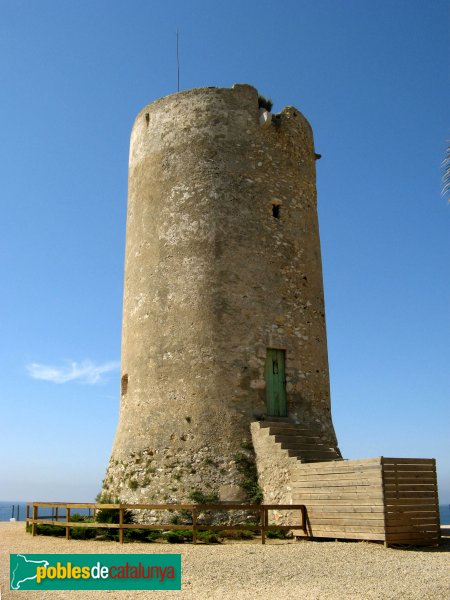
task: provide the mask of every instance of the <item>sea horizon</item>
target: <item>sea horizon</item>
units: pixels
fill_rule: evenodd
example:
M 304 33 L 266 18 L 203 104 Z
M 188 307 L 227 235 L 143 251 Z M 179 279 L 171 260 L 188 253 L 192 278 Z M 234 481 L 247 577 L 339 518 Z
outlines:
M 0 501 L 0 522 L 4 522 L 9 521 L 12 517 L 16 519 L 16 521 L 25 521 L 26 513 L 26 504 L 33 501 Z M 450 504 L 439 504 L 440 520 L 440 525 L 450 525 Z M 76 509 L 77 514 L 86 515 L 88 514 L 88 509 Z M 18 519 L 17 516 L 17 507 L 19 507 L 18 512 Z

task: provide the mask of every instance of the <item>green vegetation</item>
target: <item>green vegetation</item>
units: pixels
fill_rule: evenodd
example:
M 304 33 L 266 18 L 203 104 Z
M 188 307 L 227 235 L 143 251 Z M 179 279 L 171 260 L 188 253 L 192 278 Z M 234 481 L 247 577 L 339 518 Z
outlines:
M 244 441 L 245 442 L 242 442 L 241 447 L 243 450 L 252 451 L 253 453 L 254 449 L 253 444 L 251 441 Z
M 178 511 L 174 512 L 170 519 L 170 523 L 176 525 L 187 525 L 192 524 L 192 511 L 185 509 L 183 509 Z
M 268 539 L 285 539 L 291 537 L 289 534 L 289 530 L 279 529 L 271 529 L 273 530 L 268 530 L 266 534 Z
M 243 477 L 239 485 L 246 493 L 248 502 L 252 504 L 260 504 L 263 499 L 263 492 L 259 485 L 256 464 L 253 458 L 243 453 L 238 453 L 235 457 L 236 466 L 238 471 Z
M 197 540 L 208 544 L 217 544 L 221 542 L 221 541 L 217 533 L 212 531 L 207 530 L 205 531 L 198 531 L 197 534 Z
M 222 538 L 233 540 L 246 540 L 253 539 L 256 535 L 254 531 L 250 530 L 223 530 L 217 534 Z
M 118 509 L 109 508 L 105 508 L 98 510 L 95 521 L 99 523 L 108 523 L 115 524 L 120 522 L 120 515 Z M 103 504 L 119 504 L 121 503 L 120 499 L 112 497 L 106 494 L 101 494 L 100 492 L 96 499 L 97 502 Z M 128 524 L 134 523 L 134 519 L 132 511 L 125 509 L 123 512 L 123 523 Z
M 192 531 L 186 530 L 179 530 L 175 529 L 169 531 L 162 536 L 170 543 L 183 543 L 187 541 L 192 541 L 193 535 Z
M 201 504 L 215 504 L 219 502 L 219 496 L 214 493 L 205 493 L 200 490 L 195 490 L 190 493 L 189 497 L 194 503 Z

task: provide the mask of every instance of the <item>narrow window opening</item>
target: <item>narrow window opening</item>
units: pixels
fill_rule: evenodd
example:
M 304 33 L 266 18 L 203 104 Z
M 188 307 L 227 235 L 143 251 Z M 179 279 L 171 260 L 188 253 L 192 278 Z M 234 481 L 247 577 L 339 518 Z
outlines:
M 278 204 L 272 204 L 272 216 L 277 219 L 280 219 L 280 205 Z
M 147 126 L 148 128 L 149 122 L 149 113 L 146 113 L 145 116 Z
M 121 381 L 121 394 L 122 396 L 126 395 L 128 387 L 128 375 L 126 374 L 122 376 Z

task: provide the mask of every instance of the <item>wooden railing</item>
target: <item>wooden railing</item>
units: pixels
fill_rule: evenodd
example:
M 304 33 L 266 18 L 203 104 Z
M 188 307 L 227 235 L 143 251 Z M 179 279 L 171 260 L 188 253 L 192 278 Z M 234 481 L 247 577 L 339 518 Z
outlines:
M 238 530 L 260 531 L 262 545 L 265 544 L 266 535 L 269 530 L 292 530 L 301 529 L 307 536 L 307 513 L 305 505 L 300 504 L 290 505 L 263 504 L 259 505 L 242 504 L 117 504 L 77 503 L 65 503 L 33 502 L 26 505 L 26 527 L 32 525 L 32 535 L 36 536 L 38 524 L 65 527 L 66 531 L 66 539 L 70 539 L 70 528 L 118 529 L 119 535 L 119 542 L 123 543 L 124 529 L 175 530 L 185 530 L 192 531 L 192 540 L 195 545 L 197 541 L 197 533 L 203 530 L 220 531 L 231 530 Z M 192 524 L 158 524 L 124 523 L 124 514 L 127 510 L 190 511 L 192 518 Z M 256 525 L 212 525 L 198 522 L 199 514 L 207 511 L 214 512 L 233 511 L 249 511 L 259 515 L 260 523 Z M 70 520 L 72 509 L 88 509 L 93 511 L 94 518 L 97 511 L 104 509 L 119 510 L 119 523 L 109 523 L 74 521 Z M 300 524 L 283 525 L 269 524 L 269 512 L 273 510 L 290 511 L 300 510 L 302 516 Z M 39 517 L 39 508 L 51 508 L 53 514 Z M 66 513 L 61 515 L 60 511 Z

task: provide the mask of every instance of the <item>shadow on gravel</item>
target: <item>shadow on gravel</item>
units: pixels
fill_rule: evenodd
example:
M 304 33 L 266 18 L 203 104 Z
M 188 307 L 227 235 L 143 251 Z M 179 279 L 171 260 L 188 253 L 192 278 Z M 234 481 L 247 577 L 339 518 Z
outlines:
M 427 553 L 450 553 L 450 538 L 446 537 L 441 539 L 439 546 L 410 546 L 390 545 L 389 548 L 397 550 L 408 551 L 420 552 Z

